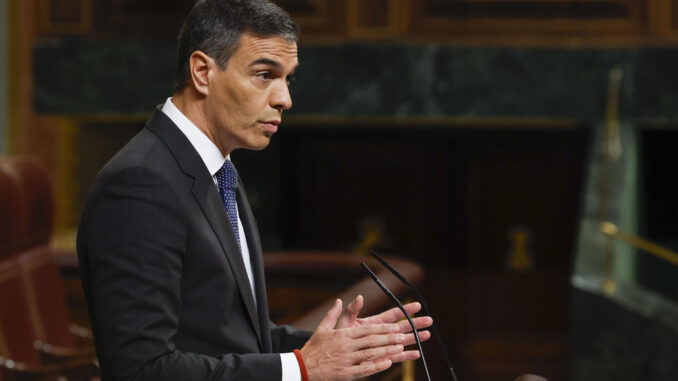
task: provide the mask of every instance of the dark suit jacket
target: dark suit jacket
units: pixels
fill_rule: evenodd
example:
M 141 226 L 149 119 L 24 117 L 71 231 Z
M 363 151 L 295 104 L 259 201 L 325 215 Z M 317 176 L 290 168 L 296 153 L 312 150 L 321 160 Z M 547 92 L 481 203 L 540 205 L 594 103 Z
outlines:
M 246 273 L 242 257 L 213 179 L 198 154 L 184 135 L 165 114 L 157 109 L 145 128 L 126 145 L 102 170 L 96 179 L 83 212 L 78 234 L 77 249 L 103 380 L 181 380 L 279 380 L 282 373 L 278 352 L 289 352 L 304 345 L 311 333 L 283 326 L 278 328 L 269 321 L 260 242 L 255 222 L 242 187 L 237 190 L 238 204 L 250 251 L 257 298 L 256 305 Z

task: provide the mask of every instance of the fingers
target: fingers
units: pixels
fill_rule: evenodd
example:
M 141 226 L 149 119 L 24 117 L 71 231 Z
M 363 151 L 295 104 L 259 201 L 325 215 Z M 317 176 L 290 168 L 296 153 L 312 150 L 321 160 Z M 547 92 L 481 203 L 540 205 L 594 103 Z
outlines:
M 351 355 L 352 363 L 357 364 L 367 361 L 373 361 L 389 357 L 395 356 L 399 354 L 404 351 L 404 346 L 399 344 L 395 345 L 391 345 L 369 348 L 359 351 L 353 352 Z
M 346 374 L 351 375 L 350 379 L 358 378 L 362 377 L 366 377 L 376 373 L 381 372 L 387 369 L 392 365 L 392 361 L 389 359 L 384 359 L 377 361 L 367 361 L 350 367 L 346 369 Z
M 412 329 L 407 319 L 394 324 L 376 324 L 366 325 L 350 328 L 347 329 L 348 333 L 351 338 L 358 338 L 369 335 L 376 334 L 384 334 L 394 332 L 411 332 Z M 429 317 L 421 317 L 412 319 L 418 331 L 422 329 L 419 333 L 425 332 L 423 329 L 430 327 L 434 321 Z
M 359 296 L 342 311 L 342 302 L 338 298 L 328 311 L 309 340 L 301 350 L 311 380 L 349 380 L 370 375 L 387 369 L 395 362 L 413 360 L 419 357 L 419 352 L 410 350 L 405 352 L 404 347 L 416 343 L 415 337 L 401 311 L 392 309 L 372 318 L 374 322 L 370 323 L 365 319 L 356 319 L 364 304 L 363 296 Z M 432 325 L 432 320 L 429 316 L 411 319 L 417 328 L 422 329 Z M 411 303 L 406 306 L 407 314 L 416 313 L 422 307 L 417 303 Z M 431 335 L 428 331 L 422 330 L 418 333 L 421 341 L 429 339 Z M 343 320 L 359 320 L 359 325 L 340 325 Z M 336 328 L 338 324 L 345 328 Z
M 415 318 L 411 318 L 416 328 L 419 330 L 430 327 L 433 323 L 432 318 L 428 317 L 419 317 Z M 396 323 L 399 327 L 400 332 L 411 332 L 412 328 L 407 319 L 400 321 Z
M 394 342 L 398 340 L 404 340 L 407 334 L 397 333 L 398 326 L 394 324 L 373 325 L 342 329 L 325 329 L 331 326 L 339 314 L 341 303 L 335 303 L 306 344 L 300 349 L 306 365 L 310 380 L 334 380 L 338 381 L 349 380 L 370 375 L 388 368 L 392 363 L 389 357 L 398 355 L 404 350 L 404 346 Z
M 364 302 L 362 295 L 358 295 L 354 301 L 347 306 L 347 311 L 351 320 L 356 319 L 359 313 L 363 306 Z
M 421 310 L 421 304 L 417 302 L 412 302 L 414 303 L 409 303 L 404 305 L 405 310 L 406 310 L 409 315 L 415 314 Z
M 334 304 L 332 308 L 328 311 L 323 319 L 319 324 L 317 328 L 318 331 L 325 331 L 332 330 L 336 324 L 337 321 L 342 311 L 342 303 L 340 299 L 337 299 Z
M 391 356 L 390 359 L 393 363 L 397 363 L 406 361 L 410 361 L 418 359 L 420 356 L 418 350 L 412 350 L 408 351 L 404 351 L 400 353 Z
M 397 306 L 388 310 L 377 315 L 366 318 L 368 323 L 392 323 L 405 318 L 402 312 Z M 421 304 L 417 302 L 405 304 L 404 308 L 408 315 L 413 315 L 420 311 L 421 307 Z
M 394 324 L 376 324 L 372 325 L 365 325 L 346 329 L 346 333 L 350 338 L 355 339 L 363 337 L 370 335 L 377 335 L 382 334 L 397 333 L 400 329 L 399 325 Z
M 406 334 L 408 335 L 404 335 L 404 339 L 403 340 L 398 342 L 406 346 L 412 345 L 416 344 L 416 340 L 414 334 Z M 422 331 L 418 331 L 420 342 L 428 341 L 427 340 L 431 338 L 431 334 L 429 331 L 423 330 Z
M 353 302 L 350 303 L 342 313 L 339 318 L 335 327 L 336 329 L 349 328 L 354 326 L 359 325 L 358 320 L 359 322 L 358 315 L 364 304 L 364 300 L 362 296 L 358 295 Z
M 397 344 L 400 345 L 407 346 L 416 344 L 416 339 L 413 333 L 408 334 L 396 333 L 388 333 L 388 330 L 374 330 L 373 333 L 361 337 L 359 336 L 355 336 L 351 344 L 351 349 L 356 349 L 373 348 Z M 431 338 L 431 332 L 424 330 L 418 332 L 420 342 L 424 342 Z
M 414 334 L 391 333 L 393 334 L 372 334 L 357 339 L 352 342 L 351 348 L 356 349 L 371 348 L 396 344 L 405 346 L 416 345 L 416 339 Z M 420 342 L 424 342 L 431 338 L 431 332 L 424 330 L 418 332 Z
M 373 348 L 386 346 L 396 344 L 404 344 L 407 338 L 405 334 L 393 333 L 388 334 L 374 334 L 362 337 L 353 341 L 353 349 Z

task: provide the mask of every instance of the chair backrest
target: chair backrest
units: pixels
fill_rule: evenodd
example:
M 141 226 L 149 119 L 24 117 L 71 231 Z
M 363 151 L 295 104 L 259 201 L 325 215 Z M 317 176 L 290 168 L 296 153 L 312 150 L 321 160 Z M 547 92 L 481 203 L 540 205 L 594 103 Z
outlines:
M 35 159 L 23 155 L 0 159 L 0 172 L 14 188 L 7 188 L 18 194 L 11 205 L 14 221 L 13 226 L 11 256 L 15 263 L 23 288 L 21 295 L 25 298 L 31 330 L 31 342 L 37 339 L 50 344 L 69 347 L 74 346 L 75 342 L 69 328 L 70 320 L 64 294 L 63 283 L 49 244 L 53 229 L 54 203 L 49 177 L 44 167 Z
M 46 169 L 36 159 L 26 156 L 13 156 L 3 160 L 8 173 L 13 176 L 20 192 L 19 205 L 21 213 L 20 224 L 18 233 L 20 237 L 17 249 L 24 250 L 32 247 L 49 243 L 53 231 L 54 213 L 54 198 L 51 183 Z
M 3 357 L 33 365 L 40 365 L 39 353 L 32 347 L 35 336 L 30 320 L 27 303 L 22 289 L 23 285 L 14 260 L 10 259 L 0 260 L 0 353 Z
M 18 176 L 12 167 L 8 163 L 7 158 L 0 158 L 0 259 L 8 257 L 17 250 L 20 239 L 20 234 L 26 224 L 23 220 L 25 217 L 22 212 L 22 208 L 23 202 L 18 181 Z
M 44 244 L 17 254 L 15 260 L 23 283 L 31 319 L 32 327 L 35 338 L 50 344 L 66 347 L 75 347 L 75 340 L 70 330 L 70 317 L 65 298 L 63 283 L 58 267 L 48 245 Z

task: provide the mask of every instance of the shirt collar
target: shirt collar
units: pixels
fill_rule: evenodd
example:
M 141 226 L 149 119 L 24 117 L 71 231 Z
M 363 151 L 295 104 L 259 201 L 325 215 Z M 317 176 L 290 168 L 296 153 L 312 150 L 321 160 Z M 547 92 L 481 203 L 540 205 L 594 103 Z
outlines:
M 230 160 L 230 155 L 224 157 L 216 145 L 192 122 L 173 104 L 171 96 L 165 102 L 161 110 L 165 114 L 169 117 L 172 121 L 188 139 L 191 144 L 198 153 L 212 176 L 221 168 L 225 160 Z

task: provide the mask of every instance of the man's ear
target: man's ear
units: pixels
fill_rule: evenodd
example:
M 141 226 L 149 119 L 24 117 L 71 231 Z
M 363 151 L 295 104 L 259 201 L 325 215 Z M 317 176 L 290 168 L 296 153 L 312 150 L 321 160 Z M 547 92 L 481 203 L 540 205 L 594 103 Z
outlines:
M 209 91 L 209 82 L 211 78 L 210 71 L 215 70 L 217 67 L 216 62 L 202 51 L 194 51 L 190 57 L 190 71 L 192 84 L 196 91 L 201 94 L 207 96 Z

